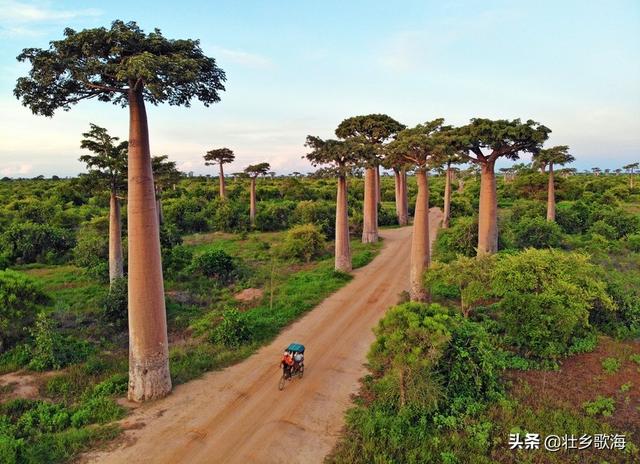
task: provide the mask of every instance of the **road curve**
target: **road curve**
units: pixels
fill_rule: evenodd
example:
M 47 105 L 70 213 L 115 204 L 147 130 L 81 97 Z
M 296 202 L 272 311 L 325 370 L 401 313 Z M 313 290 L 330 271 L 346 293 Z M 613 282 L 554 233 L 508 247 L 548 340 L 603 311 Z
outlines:
M 408 287 L 411 227 L 383 230 L 384 245 L 378 257 L 370 264 L 353 272 L 354 279 L 286 329 L 272 342 L 244 361 L 223 370 L 206 374 L 202 378 L 177 387 L 169 397 L 139 408 L 128 417 L 123 425 L 131 427 L 116 448 L 86 455 L 80 459 L 84 462 L 123 464 L 166 463 L 253 463 L 320 463 L 333 447 L 344 424 L 344 413 L 351 403 L 351 395 L 358 391 L 360 378 L 367 372 L 364 365 L 369 348 L 374 339 L 372 329 L 390 306 L 397 303 L 399 294 Z M 278 390 L 279 361 L 283 348 L 293 340 L 307 345 L 305 377 L 288 382 L 283 392 Z M 430 227 L 432 240 L 443 216 L 438 208 L 430 210 Z

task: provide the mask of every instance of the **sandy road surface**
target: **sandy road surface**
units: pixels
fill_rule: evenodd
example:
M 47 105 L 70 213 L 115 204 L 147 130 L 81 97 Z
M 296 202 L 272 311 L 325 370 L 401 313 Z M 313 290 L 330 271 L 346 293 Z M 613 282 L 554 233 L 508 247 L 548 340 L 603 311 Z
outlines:
M 344 424 L 343 416 L 350 403 L 350 396 L 358 391 L 358 381 L 365 373 L 366 354 L 374 338 L 372 330 L 387 308 L 396 303 L 400 292 L 408 288 L 411 227 L 382 231 L 384 246 L 380 254 L 372 263 L 354 272 L 354 279 L 280 334 L 275 341 L 241 363 L 180 386 L 166 399 L 139 408 L 126 421 L 141 426 L 125 432 L 125 442 L 115 449 L 83 457 L 93 462 L 122 464 L 149 463 L 288 463 L 320 463 L 332 448 Z M 281 393 L 277 386 L 280 375 L 279 359 L 284 347 L 293 340 L 307 345 L 305 378 L 289 381 Z M 441 220 L 441 212 L 434 208 L 429 216 L 432 237 Z

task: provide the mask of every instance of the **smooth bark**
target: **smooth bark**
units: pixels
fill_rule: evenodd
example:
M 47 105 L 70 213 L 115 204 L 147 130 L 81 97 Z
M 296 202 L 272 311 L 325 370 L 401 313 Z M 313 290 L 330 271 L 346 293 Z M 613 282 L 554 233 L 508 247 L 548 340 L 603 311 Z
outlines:
M 419 169 L 416 173 L 416 177 L 418 188 L 413 226 L 410 271 L 410 297 L 411 301 L 427 301 L 428 295 L 423 282 L 424 273 L 428 269 L 430 261 L 429 226 L 429 192 L 427 172 L 423 169 Z
M 381 186 L 380 175 L 379 166 L 376 166 L 375 169 L 376 190 L 376 203 L 379 204 L 381 203 Z
M 110 197 L 109 239 L 109 280 L 111 284 L 115 279 L 123 277 L 123 254 L 122 241 L 120 204 L 115 191 L 112 191 Z
M 448 164 L 445 176 L 444 206 L 444 208 L 442 227 L 446 229 L 449 227 L 450 219 L 451 199 L 452 191 L 451 193 L 452 174 L 452 170 L 450 164 Z
M 555 189 L 554 180 L 554 176 L 553 163 L 549 164 L 548 181 L 548 190 L 547 213 L 547 221 L 555 222 L 556 212 Z
M 161 226 L 164 222 L 163 210 L 162 205 L 161 192 L 159 188 L 156 193 L 156 209 L 158 217 L 158 224 Z
M 496 183 L 494 168 L 495 161 L 488 161 L 481 164 L 481 177 L 480 194 L 477 256 L 489 254 L 497 253 L 498 232 L 497 229 L 497 206 Z
M 400 224 L 402 205 L 402 197 L 401 199 L 402 191 L 400 173 L 399 169 L 393 168 L 394 175 L 395 195 L 395 200 L 396 214 L 399 224 Z
M 376 168 L 370 167 L 365 170 L 364 193 L 363 229 L 362 236 L 362 243 L 374 243 L 378 241 L 378 225 L 376 193 Z
M 131 90 L 129 96 L 130 126 L 128 164 L 128 210 L 129 276 L 128 293 L 129 315 L 129 376 L 128 399 L 138 402 L 164 397 L 171 391 L 168 350 L 166 315 L 159 235 L 159 229 L 149 142 L 147 119 L 142 91 Z
M 347 190 L 347 185 L 346 176 L 342 175 L 338 178 L 337 192 L 336 213 L 335 248 L 335 269 L 344 272 L 350 272 L 352 269 L 348 217 Z
M 224 176 L 223 163 L 220 163 L 219 184 L 219 192 L 220 198 L 225 199 L 226 197 L 226 189 Z
M 408 208 L 408 200 L 407 177 L 406 171 L 403 167 L 400 171 L 400 185 L 401 207 L 401 215 L 399 221 L 399 225 L 404 226 L 408 225 L 409 221 Z
M 252 227 L 255 227 L 256 217 L 256 178 L 252 176 L 250 187 L 250 222 Z

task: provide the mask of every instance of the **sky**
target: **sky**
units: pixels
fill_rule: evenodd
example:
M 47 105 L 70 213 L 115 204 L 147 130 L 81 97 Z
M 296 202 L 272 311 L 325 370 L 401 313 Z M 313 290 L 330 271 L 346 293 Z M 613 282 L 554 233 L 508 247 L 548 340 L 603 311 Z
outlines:
M 80 1 L 0 0 L 0 176 L 29 177 L 40 175 L 73 176 L 85 170 L 79 160 L 81 135 L 94 123 L 125 139 L 128 133 L 128 110 L 106 103 L 85 101 L 50 118 L 35 116 L 12 96 L 16 78 L 27 74 L 29 67 L 14 60 L 24 47 L 47 47 L 50 40 L 59 40 L 65 27 L 76 29 L 109 26 L 112 20 L 136 21 L 146 32 L 158 27 L 166 37 L 200 39 L 202 48 L 228 75 L 221 102 L 206 108 L 197 101 L 190 107 L 148 106 L 152 155 L 168 155 L 182 171 L 215 175 L 214 168 L 205 166 L 202 155 L 211 148 L 228 147 L 236 152 L 236 160 L 225 172 L 238 172 L 249 164 L 267 161 L 277 173 L 307 172 L 313 169 L 303 158 L 307 134 L 332 138 L 336 126 L 345 118 L 360 114 L 385 113 L 410 126 L 443 116 L 449 124 L 463 125 L 472 117 L 533 119 L 553 129 L 547 146 L 569 145 L 579 170 L 595 167 L 614 169 L 640 159 L 640 1 L 543 0 L 515 1 L 339 1 L 305 2 L 289 0 L 271 1 L 122 1 L 96 2 Z

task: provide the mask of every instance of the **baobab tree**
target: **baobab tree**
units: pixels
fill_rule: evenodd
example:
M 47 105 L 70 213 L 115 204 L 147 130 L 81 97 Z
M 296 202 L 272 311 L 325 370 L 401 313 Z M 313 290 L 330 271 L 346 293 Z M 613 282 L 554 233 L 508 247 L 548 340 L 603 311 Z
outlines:
M 416 202 L 413 226 L 410 271 L 410 297 L 412 301 L 426 301 L 428 296 L 423 277 L 429 266 L 430 260 L 429 225 L 429 195 L 428 172 L 431 167 L 441 164 L 447 151 L 447 138 L 442 136 L 446 128 L 442 127 L 444 120 L 440 118 L 409 129 L 405 129 L 398 133 L 396 140 L 390 143 L 389 149 L 390 155 L 400 161 L 405 161 L 415 167 L 418 190 Z
M 590 169 L 595 176 L 599 176 L 602 171 L 599 167 L 594 167 Z
M 66 28 L 63 40 L 51 41 L 48 49 L 27 48 L 17 58 L 32 65 L 28 77 L 19 78 L 13 94 L 34 113 L 51 117 L 57 109 L 68 110 L 80 101 L 94 99 L 129 107 L 128 198 L 128 239 L 129 369 L 129 399 L 137 402 L 166 396 L 171 390 L 168 356 L 166 316 L 159 235 L 149 143 L 149 136 L 145 100 L 155 105 L 162 103 L 189 106 L 191 100 L 198 99 L 206 106 L 219 101 L 225 75 L 213 59 L 204 55 L 197 40 L 169 40 L 157 29 L 147 35 L 134 23 L 117 20 L 108 28 L 85 29 L 79 32 Z
M 534 155 L 534 159 L 540 163 L 544 163 L 548 168 L 548 187 L 547 216 L 546 214 L 547 221 L 555 222 L 556 210 L 554 174 L 554 165 L 564 165 L 572 162 L 576 159 L 568 153 L 569 147 L 565 145 L 555 146 L 548 149 L 543 149 Z
M 106 129 L 91 123 L 90 131 L 82 134 L 84 138 L 81 142 L 81 147 L 95 153 L 95 155 L 82 155 L 79 159 L 89 167 L 89 175 L 99 184 L 105 184 L 110 193 L 109 228 L 109 252 L 108 256 L 110 284 L 116 279 L 124 276 L 123 263 L 122 231 L 119 192 L 123 192 L 126 188 L 127 168 L 127 159 L 128 141 L 119 142 L 119 138 L 110 136 Z
M 347 174 L 357 163 L 360 157 L 353 145 L 347 141 L 340 141 L 331 139 L 325 140 L 312 136 L 307 136 L 305 146 L 309 147 L 312 151 L 305 156 L 314 167 L 323 164 L 329 165 L 335 172 L 338 178 L 336 204 L 335 241 L 335 270 L 349 273 L 352 269 L 349 234 L 347 194 Z
M 458 151 L 460 147 L 457 144 L 456 136 L 451 137 L 450 137 L 447 143 L 441 144 L 442 149 L 444 150 L 442 162 L 443 162 L 445 169 L 445 184 L 443 204 L 444 209 L 443 213 L 442 228 L 448 228 L 450 224 L 451 208 L 452 186 L 454 172 L 452 165 L 462 163 L 464 160 Z
M 551 131 L 546 127 L 532 120 L 522 123 L 520 119 L 508 120 L 495 120 L 475 118 L 469 124 L 458 129 L 459 141 L 463 146 L 466 153 L 466 158 L 480 167 L 481 175 L 477 255 L 492 254 L 497 251 L 498 236 L 497 223 L 497 204 L 495 166 L 497 159 L 504 157 L 515 161 L 521 152 L 526 152 L 534 154 L 538 152 Z
M 206 166 L 218 164 L 219 166 L 219 192 L 220 198 L 225 199 L 226 197 L 226 192 L 224 174 L 223 165 L 231 163 L 235 160 L 235 154 L 230 148 L 219 148 L 208 151 L 204 156 Z
M 379 184 L 377 172 L 380 161 L 380 148 L 396 134 L 406 127 L 385 114 L 371 114 L 348 118 L 341 122 L 335 132 L 336 136 L 341 139 L 349 140 L 355 143 L 359 143 L 363 149 L 358 151 L 362 154 L 361 163 L 365 168 L 364 202 L 362 243 L 373 243 L 378 241 L 378 214 L 377 207 L 379 194 L 378 189 Z
M 634 175 L 635 171 L 640 165 L 640 163 L 636 162 L 635 163 L 631 163 L 624 166 L 623 167 L 629 174 L 629 188 L 632 189 L 634 188 Z
M 250 178 L 250 219 L 251 225 L 255 227 L 256 209 L 256 179 L 261 175 L 265 175 L 269 172 L 270 168 L 270 164 L 265 162 L 254 165 L 250 165 L 244 169 L 244 174 Z
M 169 187 L 174 186 L 178 183 L 182 176 L 176 167 L 176 162 L 168 160 L 168 155 L 152 156 L 152 169 L 154 180 L 156 199 L 156 208 L 158 216 L 158 221 L 161 226 L 164 222 L 163 210 L 162 203 L 162 194 L 165 189 Z

